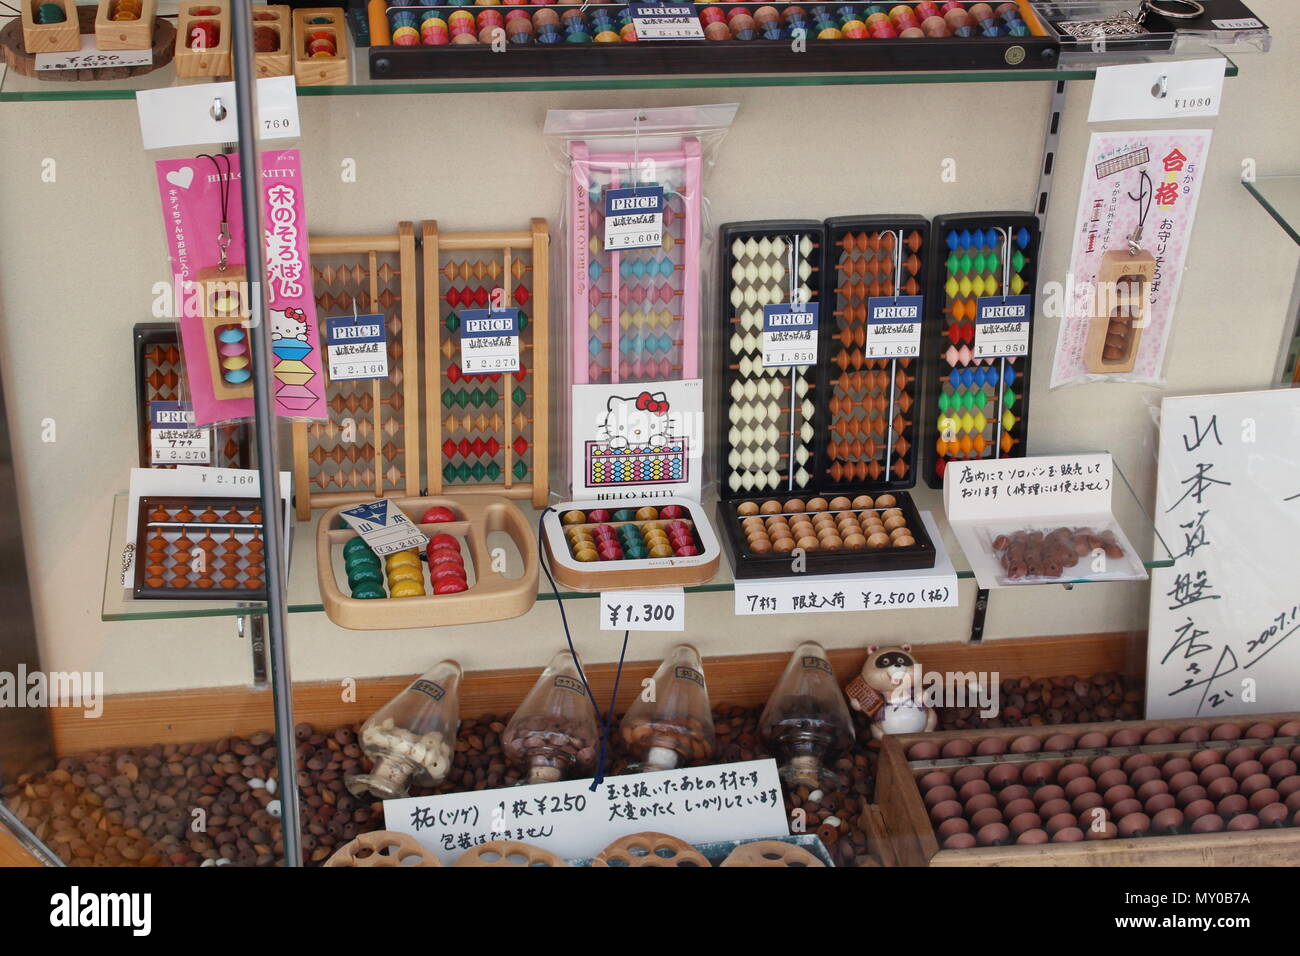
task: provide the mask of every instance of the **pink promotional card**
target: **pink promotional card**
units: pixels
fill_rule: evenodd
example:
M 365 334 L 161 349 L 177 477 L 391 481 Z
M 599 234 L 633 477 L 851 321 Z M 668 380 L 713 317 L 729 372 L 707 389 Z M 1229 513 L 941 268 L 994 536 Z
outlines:
M 1208 129 L 1095 132 L 1091 138 L 1075 225 L 1070 269 L 1056 297 L 1063 310 L 1051 381 L 1051 388 L 1097 380 L 1160 385 L 1180 287 L 1213 131 Z
M 233 283 L 243 279 L 244 237 L 238 153 L 158 161 L 156 167 L 173 276 L 174 314 L 178 321 L 196 424 L 203 425 L 252 416 L 246 311 L 239 322 L 231 312 L 217 326 L 209 315 L 211 302 L 248 302 L 247 291 L 209 294 L 203 284 L 219 274 Z M 298 150 L 268 150 L 262 154 L 266 263 L 274 361 L 275 411 L 284 418 L 325 419 L 324 383 L 312 286 L 304 191 Z M 224 248 L 226 268 L 220 268 Z M 223 217 L 229 234 L 222 230 Z

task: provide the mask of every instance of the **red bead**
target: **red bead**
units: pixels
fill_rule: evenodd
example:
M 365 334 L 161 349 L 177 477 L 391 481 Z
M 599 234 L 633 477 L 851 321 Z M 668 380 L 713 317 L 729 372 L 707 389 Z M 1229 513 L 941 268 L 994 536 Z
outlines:
M 457 520 L 455 514 L 448 508 L 444 506 L 432 506 L 426 510 L 419 523 L 436 523 L 449 522 Z
M 467 590 L 468 587 L 465 581 L 453 578 L 448 578 L 434 584 L 434 594 L 440 594 L 459 593 Z
M 459 554 L 460 545 L 458 540 L 450 534 L 440 533 L 431 538 L 427 550 L 431 551 L 437 548 L 450 547 L 455 549 Z

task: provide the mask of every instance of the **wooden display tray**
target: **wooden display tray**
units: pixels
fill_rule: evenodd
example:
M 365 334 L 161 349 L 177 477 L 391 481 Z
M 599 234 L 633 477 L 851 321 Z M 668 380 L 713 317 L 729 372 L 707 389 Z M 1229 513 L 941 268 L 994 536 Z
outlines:
M 255 66 L 258 77 L 290 76 L 293 71 L 292 52 L 293 32 L 290 7 L 282 4 L 262 5 L 253 8 L 253 20 L 254 30 L 261 25 L 275 29 L 279 36 L 279 46 L 274 52 L 260 52 L 255 54 Z
M 152 63 L 139 66 L 113 66 L 68 70 L 38 71 L 36 67 L 36 53 L 43 51 L 30 49 L 24 41 L 22 18 L 12 18 L 0 31 L 0 45 L 7 68 L 21 75 L 46 81 L 63 82 L 115 80 L 147 74 L 171 62 L 174 54 L 176 32 L 172 24 L 163 18 L 153 20 Z M 97 7 L 84 5 L 75 8 L 79 35 L 95 34 Z
M 127 50 L 150 49 L 153 43 L 154 26 L 157 8 L 157 0 L 142 0 L 140 17 L 133 21 L 118 21 L 111 18 L 119 0 L 100 0 L 95 21 L 96 46 L 100 50 Z
M 293 30 L 292 49 L 293 69 L 298 86 L 346 85 L 350 78 L 351 53 L 349 33 L 342 7 L 326 7 L 322 8 L 299 8 L 292 11 Z M 307 54 L 308 35 L 317 30 L 333 35 L 337 55 L 333 57 L 315 58 Z M 327 24 L 309 24 L 308 19 L 327 17 L 331 22 Z
M 552 573 L 557 583 L 576 591 L 591 592 L 625 588 L 686 587 L 706 584 L 715 576 L 720 560 L 720 551 L 716 535 L 700 503 L 684 498 L 658 498 L 636 501 L 578 501 L 559 503 L 543 517 L 543 536 Z M 697 556 L 650 558 L 634 560 L 579 562 L 573 557 L 564 534 L 563 513 L 572 510 L 588 511 L 599 508 L 615 511 L 625 507 L 634 510 L 646 506 L 678 505 L 686 509 L 688 518 L 659 520 L 683 520 L 692 526 L 700 551 Z M 614 528 L 624 524 L 644 525 L 644 520 L 605 522 Z
M 228 0 L 199 0 L 199 2 L 185 2 L 180 5 L 176 23 L 176 76 L 183 78 L 206 77 L 224 77 L 232 75 L 231 30 L 231 12 Z M 191 28 L 196 22 L 215 21 L 218 26 L 218 39 L 216 46 L 200 49 L 191 48 Z M 200 16 L 195 11 L 213 9 L 215 14 Z
M 1186 866 L 1293 865 L 1300 856 L 1300 827 L 1234 832 L 1129 838 L 1028 846 L 992 846 L 957 850 L 941 849 L 916 781 L 931 770 L 954 768 L 971 764 L 1029 763 L 1042 760 L 1065 763 L 1107 754 L 1123 756 L 1141 752 L 1157 755 L 1215 747 L 1229 749 L 1246 740 L 1078 749 L 1053 755 L 1044 752 L 908 761 L 907 748 L 919 741 L 946 742 L 960 739 L 977 741 L 991 736 L 1008 740 L 1027 735 L 1045 739 L 1060 732 L 1078 737 L 1090 731 L 1150 730 L 1161 726 L 1179 730 L 1195 726 L 1210 728 L 1225 723 L 1239 723 L 1244 729 L 1257 722 L 1279 724 L 1300 718 L 1300 713 L 1290 713 L 1015 727 L 884 736 L 877 769 L 875 799 L 882 812 L 899 864 L 907 866 Z M 1300 742 L 1300 738 L 1271 738 L 1290 745 Z
M 514 502 L 499 496 L 478 495 L 454 497 L 415 497 L 394 499 L 394 503 L 415 522 L 430 506 L 443 505 L 462 517 L 459 521 L 418 525 L 429 537 L 443 532 L 465 540 L 475 579 L 466 591 L 456 594 L 377 599 L 357 599 L 347 596 L 338 585 L 334 568 L 334 549 L 357 536 L 338 516 L 347 506 L 333 507 L 322 516 L 317 527 L 317 573 L 324 609 L 330 620 L 341 627 L 358 630 L 383 630 L 483 623 L 517 617 L 527 612 L 536 601 L 539 563 L 530 525 Z M 513 541 L 524 561 L 523 574 L 513 579 L 493 570 L 486 534 L 504 531 Z

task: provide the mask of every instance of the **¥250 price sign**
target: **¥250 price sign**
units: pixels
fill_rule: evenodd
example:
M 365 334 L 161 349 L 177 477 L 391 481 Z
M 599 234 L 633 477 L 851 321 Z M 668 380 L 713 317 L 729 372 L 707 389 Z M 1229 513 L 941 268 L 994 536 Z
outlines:
M 682 588 L 671 589 L 620 590 L 600 593 L 600 629 L 610 631 L 683 631 L 685 623 L 685 597 Z

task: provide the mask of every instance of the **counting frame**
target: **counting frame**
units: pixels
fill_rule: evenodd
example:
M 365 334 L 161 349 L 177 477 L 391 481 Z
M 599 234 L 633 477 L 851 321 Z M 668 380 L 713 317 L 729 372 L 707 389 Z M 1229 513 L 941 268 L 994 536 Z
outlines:
M 80 36 L 79 17 L 74 0 L 21 0 L 21 21 L 24 50 L 30 54 L 77 51 L 80 47 Z M 48 3 L 63 9 L 64 20 L 54 23 L 39 23 L 36 18 L 37 11 Z
M 200 270 L 197 279 L 202 305 L 201 321 L 213 393 L 219 401 L 253 397 L 251 342 L 243 319 L 248 313 L 243 293 L 247 286 L 245 269 L 241 266 L 222 269 L 216 267 Z
M 179 497 L 159 496 L 139 499 L 133 595 L 140 599 L 261 600 L 266 600 L 263 519 L 258 498 Z
M 941 320 L 933 322 L 923 350 L 923 366 L 935 381 L 935 394 L 925 402 L 925 428 L 922 438 L 925 481 L 932 487 L 941 489 L 946 462 L 1025 456 L 1034 322 L 1033 305 L 1039 254 L 1039 224 L 1033 214 L 1009 212 L 939 216 L 932 228 L 936 249 L 930 260 L 926 308 Z M 1030 296 L 1028 354 L 1013 357 L 974 359 L 977 300 L 1006 294 Z
M 115 19 L 121 0 L 99 0 L 95 24 L 96 48 L 101 51 L 116 50 L 151 49 L 153 43 L 154 27 L 157 10 L 157 0 L 137 0 L 136 8 L 138 13 L 135 19 L 125 20 Z
M 816 460 L 820 422 L 816 365 L 766 368 L 762 364 L 764 305 L 790 302 L 792 286 L 808 302 L 820 302 L 826 239 L 823 223 L 814 221 L 732 223 L 719 228 L 720 282 L 719 315 L 724 317 L 723 332 L 727 346 L 723 351 L 721 377 L 727 415 L 723 424 L 725 439 L 720 445 L 719 471 L 725 495 L 793 491 L 807 487 L 820 471 Z M 823 312 L 820 320 L 823 325 L 829 320 Z
M 319 316 L 374 312 L 386 314 L 390 373 L 387 379 L 329 382 L 326 386 L 327 422 L 293 422 L 293 467 L 297 519 L 306 520 L 314 508 L 351 504 L 392 495 L 416 496 L 420 491 L 419 342 L 415 235 L 412 223 L 403 221 L 393 235 L 314 237 L 310 240 L 312 279 Z M 318 325 L 323 343 L 326 323 L 323 317 Z
M 183 387 L 183 365 L 176 325 L 172 323 L 139 323 L 134 328 L 136 383 L 140 460 L 140 467 L 171 468 L 175 465 L 151 465 L 150 440 L 150 403 L 182 401 L 188 397 Z M 214 465 L 218 467 L 245 468 L 249 466 L 249 452 L 250 440 L 247 426 L 243 424 L 214 425 Z
M 497 233 L 439 233 L 436 222 L 422 223 L 427 481 L 429 494 L 483 492 L 530 499 L 535 508 L 545 507 L 548 495 L 549 391 L 549 235 L 545 219 L 531 219 L 529 230 Z M 504 307 L 518 308 L 520 315 L 520 369 L 517 373 L 465 376 L 460 370 L 459 307 L 487 308 L 495 287 L 505 291 Z
M 341 627 L 358 630 L 379 630 L 473 624 L 509 619 L 525 614 L 536 600 L 538 580 L 538 553 L 530 524 L 513 501 L 498 495 L 396 498 L 393 502 L 415 523 L 432 506 L 448 507 L 458 518 L 454 521 L 417 525 L 426 535 L 449 534 L 462 540 L 474 578 L 467 590 L 454 594 L 429 594 L 405 598 L 363 599 L 348 597 L 339 586 L 343 546 L 357 536 L 339 517 L 346 506 L 334 507 L 323 515 L 317 527 L 317 564 L 319 585 L 325 611 L 330 620 Z M 510 537 L 524 561 L 521 575 L 513 578 L 495 570 L 486 535 L 501 531 Z
M 276 4 L 253 7 L 253 24 L 256 72 L 259 77 L 287 76 L 293 72 L 293 58 L 292 54 L 293 30 L 289 6 Z M 267 50 L 261 50 L 261 46 L 270 46 L 273 38 L 274 46 Z
M 348 29 L 341 6 L 321 8 L 302 8 L 293 10 L 293 67 L 297 86 L 345 85 L 349 80 L 351 55 Z
M 201 0 L 201 2 L 183 2 L 179 8 L 176 26 L 175 64 L 177 76 L 182 78 L 230 76 L 232 72 L 231 35 L 231 13 L 228 0 Z
M 1091 319 L 1084 350 L 1084 366 L 1090 372 L 1107 374 L 1131 372 L 1136 363 L 1143 331 L 1149 318 L 1149 296 L 1157 265 L 1153 254 L 1144 250 L 1132 254 L 1126 250 L 1114 250 L 1103 255 L 1097 281 L 1095 313 Z
M 571 143 L 571 170 L 568 201 L 570 273 L 568 303 L 572 326 L 572 367 L 574 384 L 633 383 L 696 379 L 699 375 L 699 317 L 702 159 L 699 140 L 687 136 L 680 149 L 593 153 L 585 142 Z M 664 238 L 662 248 L 605 252 L 604 245 L 602 197 L 605 189 L 633 185 L 643 164 L 652 164 L 665 195 Z

